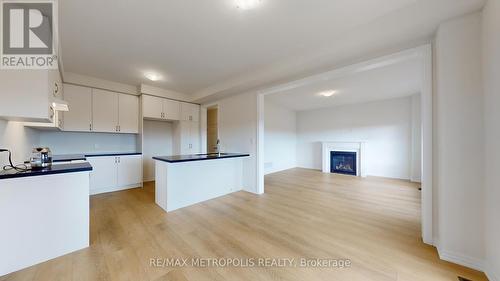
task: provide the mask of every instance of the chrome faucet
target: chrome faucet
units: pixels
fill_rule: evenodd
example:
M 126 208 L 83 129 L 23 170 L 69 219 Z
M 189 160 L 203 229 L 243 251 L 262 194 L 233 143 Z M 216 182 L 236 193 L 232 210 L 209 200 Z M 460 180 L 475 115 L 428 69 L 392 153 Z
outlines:
M 218 138 L 217 141 L 216 148 L 218 156 L 220 157 L 221 153 L 220 148 L 220 141 Z

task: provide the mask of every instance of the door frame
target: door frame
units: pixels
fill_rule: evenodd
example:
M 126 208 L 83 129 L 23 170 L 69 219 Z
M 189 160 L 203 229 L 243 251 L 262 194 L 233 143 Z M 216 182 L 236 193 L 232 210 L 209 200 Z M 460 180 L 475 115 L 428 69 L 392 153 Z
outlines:
M 256 96 L 257 100 L 257 170 L 257 190 L 259 194 L 264 193 L 265 189 L 264 182 L 264 161 L 265 107 L 264 103 L 265 96 L 306 85 L 327 79 L 333 79 L 389 65 L 412 58 L 418 58 L 422 62 L 421 101 L 421 178 L 421 221 L 422 239 L 424 243 L 431 245 L 434 243 L 433 232 L 433 146 L 433 51 L 431 42 L 427 44 L 388 55 L 376 58 L 359 63 L 336 69 L 258 91 Z
M 201 148 L 201 153 L 204 154 L 208 153 L 207 147 L 208 143 L 207 135 L 208 121 L 208 109 L 216 107 L 218 111 L 217 114 L 217 133 L 219 140 L 220 138 L 220 119 L 221 121 L 220 108 L 219 103 L 215 102 L 216 103 L 211 103 L 203 105 L 201 105 L 200 110 L 200 133 L 202 149 Z

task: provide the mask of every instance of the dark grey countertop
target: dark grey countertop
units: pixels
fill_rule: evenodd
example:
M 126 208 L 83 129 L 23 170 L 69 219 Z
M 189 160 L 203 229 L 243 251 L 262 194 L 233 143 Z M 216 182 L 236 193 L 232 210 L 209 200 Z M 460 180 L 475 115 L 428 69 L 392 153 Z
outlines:
M 60 164 L 54 164 L 50 167 L 42 169 L 31 170 L 23 171 L 18 171 L 13 169 L 9 170 L 0 170 L 0 180 L 5 179 L 17 178 L 39 176 L 69 173 L 89 171 L 92 171 L 92 167 L 87 161 L 82 163 Z
M 212 153 L 214 154 L 202 154 L 184 155 L 162 156 L 153 157 L 154 161 L 155 160 L 171 163 L 186 162 L 195 161 L 212 160 L 230 158 L 246 157 L 250 156 L 249 154 L 239 153 L 221 153 L 220 155 L 216 153 Z
M 86 160 L 87 157 L 93 157 L 114 156 L 119 156 L 136 155 L 140 155 L 143 153 L 137 152 L 109 152 L 103 153 L 105 152 L 101 153 L 90 153 L 74 154 L 54 155 L 52 161 L 55 162 L 65 162 L 81 160 Z

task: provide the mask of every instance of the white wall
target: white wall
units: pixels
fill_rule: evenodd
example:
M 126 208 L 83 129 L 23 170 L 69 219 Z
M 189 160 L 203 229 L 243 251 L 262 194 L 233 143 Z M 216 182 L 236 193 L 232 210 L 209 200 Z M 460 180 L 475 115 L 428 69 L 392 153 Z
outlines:
M 442 258 L 473 267 L 481 269 L 484 256 L 484 200 L 483 183 L 484 155 L 483 104 L 481 72 L 481 14 L 473 14 L 444 23 L 439 28 L 436 35 L 435 52 L 434 133 L 435 137 L 434 152 L 434 201 L 435 243 Z
M 30 128 L 26 128 L 20 123 L 11 121 L 9 122 L 0 119 L 0 148 L 4 148 L 12 150 L 12 159 L 15 164 L 21 164 L 30 158 L 32 148 L 38 146 L 39 142 L 39 137 L 38 133 L 34 130 Z M 8 164 L 8 154 L 3 152 L 0 156 L 0 168 Z
M 500 174 L 500 149 L 499 145 L 500 135 L 500 65 L 500 1 L 489 1 L 486 5 L 483 12 L 483 27 L 482 32 L 483 38 L 482 42 L 483 64 L 484 99 L 485 139 L 485 185 L 486 207 L 486 233 L 485 237 L 486 245 L 486 264 L 485 268 L 490 280 L 500 280 Z
M 411 148 L 410 171 L 410 180 L 413 182 L 421 182 L 422 166 L 422 131 L 421 106 L 421 94 L 416 94 L 411 97 Z
M 359 104 L 348 105 L 316 110 L 299 112 L 297 116 L 297 161 L 299 167 L 321 169 L 322 158 L 321 151 L 321 141 L 366 141 L 366 167 L 367 175 L 393 178 L 410 179 L 411 133 L 411 97 L 395 99 Z
M 265 157 L 264 155 L 265 174 L 272 173 L 296 167 L 296 147 L 297 143 L 296 126 L 296 112 L 273 103 L 265 99 L 265 126 L 264 141 Z
M 167 122 L 144 120 L 143 147 L 143 171 L 144 181 L 153 181 L 155 178 L 155 161 L 151 158 L 154 156 L 159 156 L 172 155 L 173 147 L 172 149 L 173 127 L 173 123 Z
M 256 178 L 257 174 L 257 148 L 256 144 L 257 132 L 257 95 L 253 92 L 250 92 L 222 99 L 210 104 L 217 104 L 219 109 L 219 137 L 221 141 L 221 148 L 222 152 L 240 152 L 252 155 L 244 159 L 243 164 L 244 171 L 243 176 L 244 190 L 255 193 L 258 192 L 257 182 Z
M 138 152 L 136 135 L 130 134 L 119 134 L 97 133 L 59 132 L 46 132 L 42 131 L 38 133 L 40 134 L 39 145 L 50 147 L 54 154 L 94 153 L 103 152 Z

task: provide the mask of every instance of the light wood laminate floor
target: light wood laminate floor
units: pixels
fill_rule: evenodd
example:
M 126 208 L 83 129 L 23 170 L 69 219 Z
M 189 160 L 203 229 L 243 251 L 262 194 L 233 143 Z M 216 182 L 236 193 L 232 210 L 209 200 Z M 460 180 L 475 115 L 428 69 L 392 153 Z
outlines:
M 458 275 L 474 280 L 486 280 L 483 274 L 463 267 L 439 260 L 435 249 L 422 243 L 420 237 L 420 193 L 417 185 L 403 181 L 374 178 L 365 179 L 322 173 L 318 171 L 302 169 L 293 169 L 266 176 L 266 193 L 260 196 L 244 192 L 239 192 L 167 214 L 154 204 L 154 183 L 147 183 L 145 188 L 91 196 L 91 247 L 23 270 L 0 278 L 0 280 L 65 280 L 297 280 L 306 281 L 321 280 L 338 280 L 342 281 L 361 280 L 457 280 Z M 312 258 L 349 259 L 353 265 L 348 268 L 255 267 L 251 268 L 225 267 L 194 268 L 190 267 L 150 267 L 150 258 L 176 258 L 204 257 L 261 258 Z

